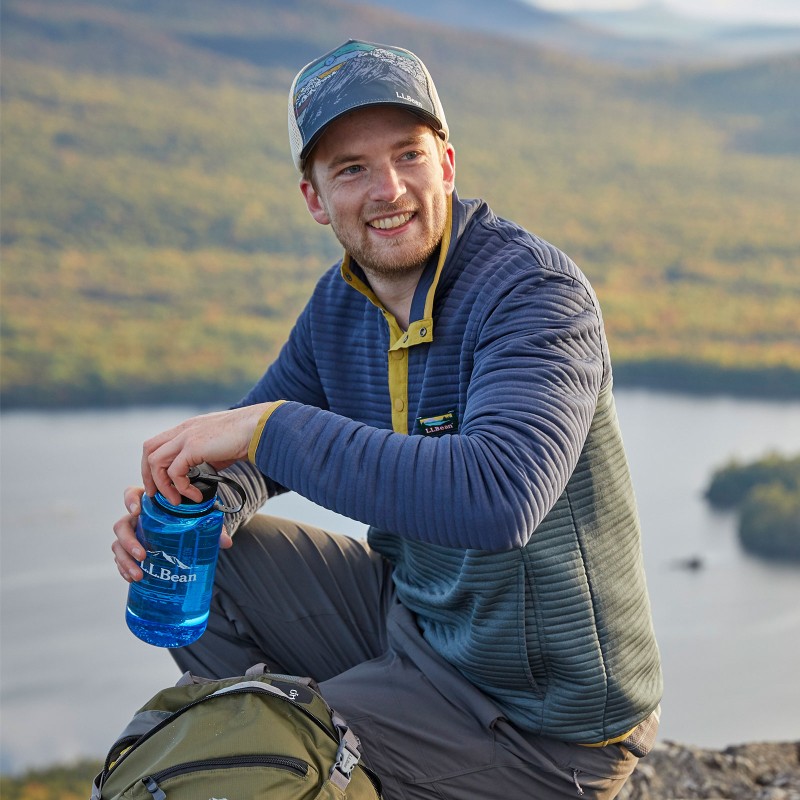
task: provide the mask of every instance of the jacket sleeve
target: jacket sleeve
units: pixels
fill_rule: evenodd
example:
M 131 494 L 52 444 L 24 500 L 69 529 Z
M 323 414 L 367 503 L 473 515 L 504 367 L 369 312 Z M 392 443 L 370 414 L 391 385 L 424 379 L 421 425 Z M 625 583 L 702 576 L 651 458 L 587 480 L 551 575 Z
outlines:
M 322 506 L 375 527 L 412 539 L 448 547 L 498 551 L 524 546 L 563 491 L 579 457 L 591 423 L 604 374 L 602 321 L 593 295 L 584 285 L 563 275 L 546 271 L 546 276 L 504 288 L 486 308 L 474 348 L 474 363 L 459 433 L 440 437 L 408 436 L 372 427 L 304 403 L 288 402 L 278 408 L 267 421 L 255 450 L 255 461 L 264 473 Z

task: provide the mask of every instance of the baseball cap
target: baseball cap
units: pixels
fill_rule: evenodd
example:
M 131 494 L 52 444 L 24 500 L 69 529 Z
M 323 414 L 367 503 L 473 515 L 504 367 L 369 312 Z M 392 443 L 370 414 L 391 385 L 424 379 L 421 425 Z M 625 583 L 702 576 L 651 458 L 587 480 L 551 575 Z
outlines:
M 444 112 L 431 76 L 422 61 L 414 53 L 402 48 L 351 39 L 328 53 L 306 65 L 295 77 L 289 93 L 288 114 L 290 147 L 295 166 L 302 171 L 306 159 L 328 124 L 352 109 L 374 105 L 390 105 L 403 108 L 417 115 L 446 141 L 449 134 Z

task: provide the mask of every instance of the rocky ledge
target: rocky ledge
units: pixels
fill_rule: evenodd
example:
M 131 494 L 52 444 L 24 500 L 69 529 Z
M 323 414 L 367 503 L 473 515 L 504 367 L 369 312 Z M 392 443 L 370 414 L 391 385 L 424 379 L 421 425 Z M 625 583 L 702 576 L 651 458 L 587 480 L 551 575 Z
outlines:
M 666 741 L 656 745 L 654 749 L 639 765 L 617 800 L 693 800 L 697 798 L 713 800 L 800 800 L 800 741 L 791 743 L 756 743 L 731 746 L 721 750 L 702 749 Z

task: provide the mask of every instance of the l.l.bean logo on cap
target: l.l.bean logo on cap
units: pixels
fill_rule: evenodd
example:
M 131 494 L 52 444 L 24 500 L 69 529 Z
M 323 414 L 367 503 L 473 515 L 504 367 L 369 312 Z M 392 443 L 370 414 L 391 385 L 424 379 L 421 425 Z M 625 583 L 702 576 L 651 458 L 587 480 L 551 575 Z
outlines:
M 422 103 L 418 100 L 405 93 L 399 92 L 396 91 L 396 95 L 398 99 L 404 100 L 412 103 L 419 107 L 422 107 Z

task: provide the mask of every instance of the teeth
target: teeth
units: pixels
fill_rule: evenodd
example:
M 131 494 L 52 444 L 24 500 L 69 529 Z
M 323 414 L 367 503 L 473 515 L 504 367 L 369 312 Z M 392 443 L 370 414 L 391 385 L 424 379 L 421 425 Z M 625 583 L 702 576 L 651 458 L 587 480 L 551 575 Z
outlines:
M 370 227 L 387 230 L 399 227 L 407 223 L 413 215 L 413 213 L 409 212 L 404 214 L 398 215 L 392 217 L 375 220 L 369 223 Z

